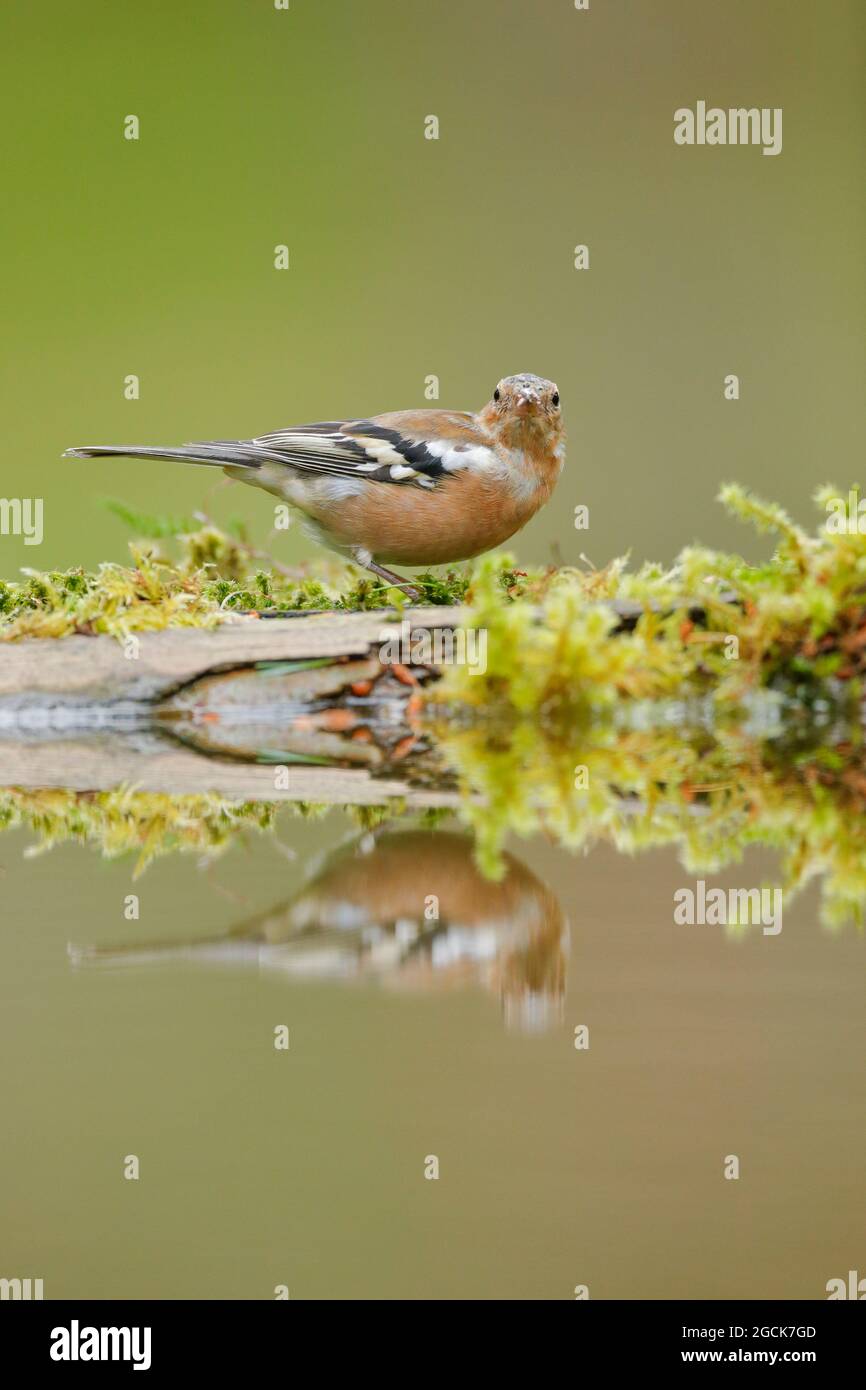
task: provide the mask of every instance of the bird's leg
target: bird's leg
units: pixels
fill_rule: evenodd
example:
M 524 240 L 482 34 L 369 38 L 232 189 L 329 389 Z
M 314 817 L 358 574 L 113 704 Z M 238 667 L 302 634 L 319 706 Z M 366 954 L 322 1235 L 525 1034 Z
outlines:
M 358 565 L 368 570 L 391 585 L 403 589 L 409 598 L 416 602 L 420 601 L 422 594 L 415 586 L 395 573 L 379 565 L 371 558 L 356 553 L 354 559 Z

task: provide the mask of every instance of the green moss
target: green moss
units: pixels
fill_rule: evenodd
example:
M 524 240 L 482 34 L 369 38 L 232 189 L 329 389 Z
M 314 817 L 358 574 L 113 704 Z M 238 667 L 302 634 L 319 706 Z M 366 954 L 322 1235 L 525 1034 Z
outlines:
M 157 858 L 178 853 L 192 853 L 198 857 L 213 858 L 224 852 L 235 840 L 249 832 L 272 835 L 280 817 L 319 820 L 334 810 L 334 806 L 300 802 L 236 801 L 216 793 L 179 795 L 146 792 L 123 788 L 96 793 L 61 790 L 29 790 L 11 789 L 0 791 L 0 830 L 27 829 L 37 838 L 35 852 L 43 852 L 69 841 L 92 845 L 108 860 L 130 855 L 135 857 L 133 876 L 137 877 Z M 387 806 L 343 808 L 361 828 L 370 828 L 402 812 L 402 803 L 397 800 Z
M 542 835 L 571 851 L 585 851 L 604 841 L 629 854 L 666 846 L 675 846 L 687 872 L 711 874 L 739 861 L 747 848 L 756 844 L 780 852 L 782 885 L 788 899 L 814 879 L 820 882 L 822 921 L 832 928 L 852 919 L 862 925 L 866 896 L 866 756 L 859 728 L 837 722 L 815 742 L 815 730 L 802 746 L 753 732 L 746 722 L 732 718 L 710 731 L 695 710 L 692 724 L 680 703 L 640 711 L 647 728 L 625 726 L 614 716 L 575 723 L 568 737 L 527 718 L 496 729 L 486 722 L 460 728 L 442 724 L 437 730 L 446 758 L 459 774 L 462 819 L 475 831 L 479 863 L 486 874 L 496 879 L 503 869 L 502 851 L 507 835 Z
M 217 854 L 229 845 L 240 830 L 271 831 L 277 807 L 269 803 L 234 802 L 215 794 L 172 797 L 165 794 L 140 792 L 122 788 L 106 792 L 80 793 L 64 790 L 41 790 L 29 792 L 15 789 L 0 792 L 0 822 L 7 828 L 28 827 L 36 836 L 40 852 L 67 841 L 96 844 L 107 859 L 134 853 L 136 877 L 155 858 L 178 851 L 208 856 Z
M 113 507 L 147 534 L 130 544 L 131 564 L 103 564 L 93 574 L 77 569 L 61 572 L 23 571 L 20 581 L 0 581 L 0 641 L 28 637 L 61 637 L 71 633 L 106 633 L 123 639 L 128 633 L 180 627 L 212 627 L 245 610 L 268 612 L 319 610 L 352 611 L 406 605 L 402 592 L 349 566 L 326 562 L 326 577 L 310 576 L 300 569 L 291 573 L 251 546 L 242 535 L 230 535 L 207 523 L 185 532 L 179 519 L 142 517 L 117 505 Z M 470 580 L 453 569 L 444 575 L 426 574 L 416 581 L 430 603 L 461 603 Z M 160 544 L 171 540 L 171 556 Z
M 822 918 L 830 925 L 862 916 L 866 893 L 866 778 L 860 724 L 866 645 L 866 534 L 801 531 L 782 510 L 729 485 L 721 498 L 731 512 L 778 537 L 774 555 L 764 565 L 749 566 L 739 557 L 691 546 L 669 572 L 652 565 L 630 574 L 623 559 L 599 571 L 558 570 L 515 578 L 508 558 L 488 557 L 475 572 L 467 622 L 487 632 L 487 670 L 482 674 L 460 666 L 449 667 L 434 696 L 442 709 L 478 710 L 479 719 L 442 720 L 436 727 L 447 760 L 459 771 L 465 819 L 475 828 L 481 865 L 493 876 L 500 872 L 505 835 L 542 833 L 575 850 L 607 838 L 625 852 L 675 843 L 688 869 L 710 873 L 738 859 L 750 843 L 778 848 L 782 856 L 784 885 L 793 894 L 814 876 L 822 881 Z M 800 748 L 779 736 L 749 734 L 749 712 L 783 708 L 782 730 L 804 727 L 811 735 Z M 622 631 L 610 600 L 629 600 L 643 606 L 633 631 Z M 822 509 L 839 491 L 826 487 L 815 496 Z M 689 708 L 697 727 L 688 733 Z M 576 786 L 577 768 L 587 785 Z
M 713 692 L 720 706 L 737 704 L 749 690 L 764 686 L 796 690 L 802 699 L 831 678 L 856 700 L 866 666 L 866 534 L 833 534 L 823 526 L 812 536 L 797 527 L 779 506 L 762 502 L 732 484 L 722 490 L 721 499 L 732 513 L 779 538 L 774 555 L 761 566 L 749 566 L 738 556 L 697 547 L 686 548 L 670 571 L 651 564 L 629 573 L 624 559 L 615 560 L 602 571 L 563 569 L 519 575 L 508 556 L 487 556 L 477 565 L 469 595 L 467 625 L 487 631 L 487 671 L 482 675 L 466 666 L 449 668 L 440 694 L 459 703 L 545 717 L 577 718 L 584 709 L 604 710 L 621 698 L 659 698 L 674 692 Z M 633 631 L 621 631 L 613 600 L 627 600 L 643 608 Z M 820 506 L 837 490 L 825 487 L 815 495 Z

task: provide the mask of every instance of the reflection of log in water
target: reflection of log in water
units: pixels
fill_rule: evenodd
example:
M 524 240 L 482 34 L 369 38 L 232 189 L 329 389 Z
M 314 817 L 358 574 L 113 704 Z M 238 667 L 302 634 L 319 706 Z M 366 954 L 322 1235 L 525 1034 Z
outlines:
M 276 663 L 200 679 L 159 705 L 156 718 L 179 742 L 210 757 L 260 763 L 367 769 L 374 777 L 394 773 L 407 783 L 434 785 L 445 781 L 445 772 L 421 726 L 421 690 L 435 677 L 426 667 L 389 667 L 373 656 L 344 662 Z
M 455 804 L 454 783 L 420 725 L 421 690 L 437 675 L 431 668 L 388 664 L 369 645 L 374 635 L 389 631 L 388 615 L 357 615 L 323 628 L 312 623 L 256 623 L 239 633 L 191 633 L 191 655 L 178 649 L 179 633 L 159 634 L 150 647 L 145 670 L 123 685 L 117 667 L 137 667 L 138 661 L 125 662 L 115 642 L 109 652 L 93 638 L 94 670 L 89 675 L 82 666 L 89 640 L 66 638 L 62 644 L 26 643 L 12 649 L 14 671 L 0 674 L 0 782 L 8 786 L 100 791 L 127 784 L 169 794 L 215 791 L 230 797 L 375 804 L 400 796 L 416 806 Z M 324 649 L 325 655 L 293 656 L 197 673 L 195 667 L 215 657 L 214 640 L 223 638 L 224 656 Z M 68 691 L 57 662 L 58 646 L 69 644 Z M 290 779 L 276 777 L 274 765 L 290 767 Z M 47 654 L 46 670 L 39 665 L 34 646 Z
M 836 703 L 832 684 L 806 692 L 759 691 L 722 717 L 712 699 L 625 700 L 585 726 L 541 717 L 517 725 L 485 706 L 473 711 L 422 707 L 418 689 L 437 677 L 430 668 L 397 666 L 369 647 L 371 615 L 355 615 L 340 639 L 345 649 L 334 652 L 334 628 L 282 625 L 301 635 L 290 643 L 296 655 L 197 675 L 177 686 L 177 673 L 196 664 L 171 642 L 172 691 L 163 672 L 160 698 L 96 701 L 57 695 L 57 650 L 90 639 L 67 638 L 58 644 L 30 643 L 54 656 L 37 672 L 32 650 L 13 679 L 0 662 L 0 786 L 7 786 L 5 825 L 28 824 L 49 844 L 63 838 L 90 838 L 109 852 L 135 848 L 141 866 L 179 842 L 190 849 L 224 843 L 243 817 L 266 817 L 279 801 L 456 808 L 478 828 L 480 860 L 491 873 L 506 830 L 545 830 L 573 845 L 607 837 L 636 848 L 674 841 L 696 863 L 715 869 L 758 841 L 782 849 L 785 890 L 794 892 L 817 873 L 822 881 L 822 919 L 831 924 L 862 916 L 866 881 L 862 829 L 866 796 L 861 722 L 848 702 Z M 254 621 L 242 636 L 246 652 L 275 650 L 254 634 L 282 626 Z M 24 670 L 35 684 L 30 697 L 9 692 Z M 190 808 L 179 804 L 190 794 L 209 793 Z M 324 643 L 329 649 L 317 655 L 297 655 Z M 149 680 L 160 674 L 152 651 Z M 76 679 L 86 683 L 79 654 Z
M 506 854 L 504 877 L 495 884 L 484 878 L 473 860 L 473 837 L 450 831 L 382 830 L 367 833 L 335 852 L 292 898 L 244 922 L 222 938 L 179 943 L 127 944 L 115 947 L 70 948 L 75 965 L 139 966 L 182 961 L 237 967 L 249 964 L 298 979 L 377 980 L 389 988 L 427 992 L 476 984 L 500 996 L 507 1025 L 536 1032 L 562 1020 L 569 928 L 554 894 L 518 859 Z

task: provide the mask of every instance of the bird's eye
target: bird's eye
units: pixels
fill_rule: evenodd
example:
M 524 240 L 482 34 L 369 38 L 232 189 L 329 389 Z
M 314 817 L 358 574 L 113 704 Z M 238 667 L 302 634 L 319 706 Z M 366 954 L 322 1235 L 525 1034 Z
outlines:
M 500 391 L 498 387 L 494 391 L 493 396 L 493 400 L 497 403 L 500 399 Z
M 551 399 L 554 407 L 558 406 L 560 402 L 560 396 L 557 390 L 552 395 Z

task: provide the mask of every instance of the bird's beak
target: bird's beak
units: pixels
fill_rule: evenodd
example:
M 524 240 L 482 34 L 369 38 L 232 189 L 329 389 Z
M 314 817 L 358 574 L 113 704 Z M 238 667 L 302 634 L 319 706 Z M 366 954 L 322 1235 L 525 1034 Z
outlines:
M 537 394 L 530 392 L 524 392 L 519 395 L 516 402 L 516 409 L 518 414 L 523 415 L 527 415 L 535 413 L 539 405 L 539 398 Z

